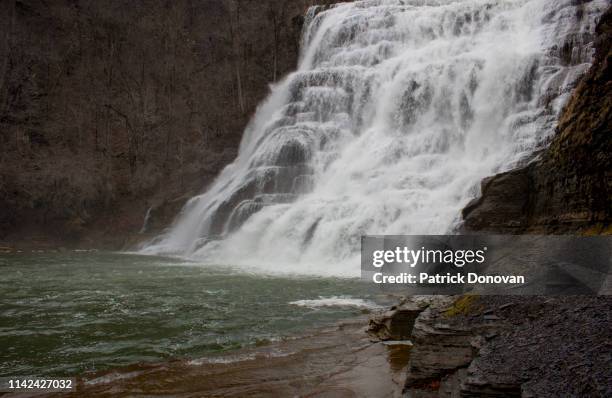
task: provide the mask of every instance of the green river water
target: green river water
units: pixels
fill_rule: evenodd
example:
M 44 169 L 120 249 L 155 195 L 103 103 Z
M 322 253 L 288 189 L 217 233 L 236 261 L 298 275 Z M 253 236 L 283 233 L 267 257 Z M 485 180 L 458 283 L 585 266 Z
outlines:
M 0 376 L 30 375 L 39 376 L 72 376 L 135 363 L 163 361 L 173 358 L 199 358 L 203 356 L 218 355 L 231 350 L 268 342 L 306 332 L 311 328 L 358 314 L 380 297 L 358 280 L 346 279 L 266 276 L 244 273 L 229 267 L 207 266 L 172 259 L 113 253 L 71 253 L 17 253 L 0 255 L 0 353 Z

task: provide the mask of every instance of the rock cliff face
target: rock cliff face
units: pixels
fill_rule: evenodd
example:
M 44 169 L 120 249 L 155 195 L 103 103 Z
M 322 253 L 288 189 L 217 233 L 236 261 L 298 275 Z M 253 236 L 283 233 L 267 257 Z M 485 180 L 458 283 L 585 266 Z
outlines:
M 185 198 L 197 193 L 236 155 L 243 129 L 256 106 L 267 94 L 269 85 L 296 67 L 303 14 L 312 3 L 332 3 L 318 0 L 178 0 L 107 1 L 87 0 L 45 2 L 38 0 L 12 0 L 0 2 L 0 240 L 51 239 L 80 241 L 90 239 L 92 245 L 103 246 L 105 241 L 115 247 L 130 233 L 140 230 L 147 209 L 153 205 L 155 218 L 149 227 L 161 227 L 176 215 Z
M 612 12 L 610 8 L 601 18 L 596 31 L 597 37 L 595 44 L 596 52 L 594 63 L 577 87 L 559 120 L 558 129 L 548 149 L 541 154 L 539 159 L 523 168 L 500 174 L 484 180 L 482 184 L 482 196 L 468 205 L 463 211 L 467 231 L 490 231 L 502 233 L 565 233 L 570 232 L 609 233 L 612 219 L 612 80 Z

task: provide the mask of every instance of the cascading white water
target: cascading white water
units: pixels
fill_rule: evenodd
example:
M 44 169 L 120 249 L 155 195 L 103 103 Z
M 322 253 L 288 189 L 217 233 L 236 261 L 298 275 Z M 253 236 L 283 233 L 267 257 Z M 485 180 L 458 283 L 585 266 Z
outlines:
M 359 271 L 359 243 L 361 234 L 440 234 L 454 231 L 462 208 L 478 191 L 481 179 L 528 160 L 553 132 L 556 119 L 578 77 L 588 68 L 592 53 L 591 42 L 596 20 L 607 5 L 607 0 L 595 0 L 578 6 L 574 0 L 367 0 L 308 10 L 299 69 L 275 86 L 245 131 L 238 158 L 222 172 L 207 192 L 190 200 L 168 233 L 145 246 L 142 253 L 182 255 L 213 263 L 252 266 L 265 270 L 334 275 L 357 275 Z

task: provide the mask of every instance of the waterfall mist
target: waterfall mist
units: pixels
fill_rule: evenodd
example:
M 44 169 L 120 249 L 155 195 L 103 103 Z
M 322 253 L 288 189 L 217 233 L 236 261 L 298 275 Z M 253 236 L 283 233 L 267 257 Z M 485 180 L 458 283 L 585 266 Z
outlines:
M 467 202 L 478 195 L 481 179 L 531 160 L 553 134 L 557 116 L 580 75 L 588 69 L 592 54 L 591 42 L 596 19 L 607 5 L 607 0 L 597 0 L 578 5 L 573 0 L 365 0 L 333 6 L 309 8 L 305 23 L 299 68 L 275 86 L 246 128 L 237 159 L 225 168 L 208 190 L 188 202 L 170 230 L 144 247 L 142 253 L 179 255 L 212 263 L 245 266 L 269 272 L 290 272 L 329 275 L 358 275 L 361 234 L 451 234 L 460 222 L 460 211 Z

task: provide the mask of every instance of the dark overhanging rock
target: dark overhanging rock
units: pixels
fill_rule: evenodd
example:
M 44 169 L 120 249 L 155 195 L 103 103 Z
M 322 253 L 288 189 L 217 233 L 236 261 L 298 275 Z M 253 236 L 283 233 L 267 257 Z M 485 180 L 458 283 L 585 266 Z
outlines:
M 502 230 L 506 232 L 518 231 L 526 225 L 527 219 L 526 209 L 528 205 L 530 188 L 529 166 L 503 173 L 484 179 L 481 184 L 481 196 L 471 201 L 462 211 L 465 227 L 470 230 Z

